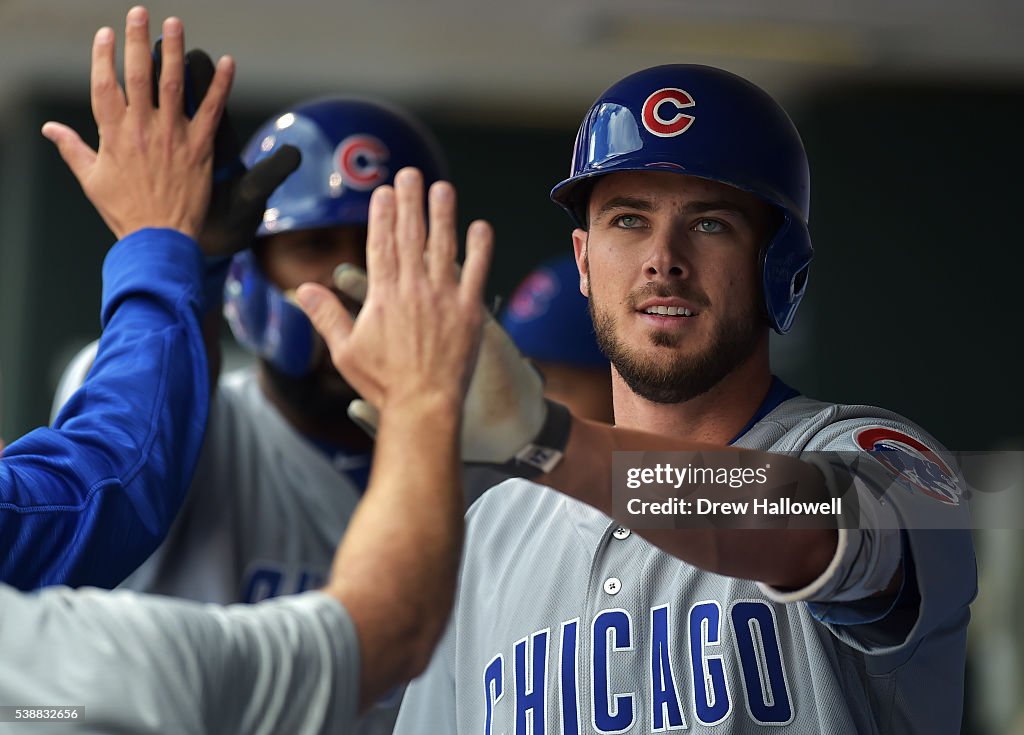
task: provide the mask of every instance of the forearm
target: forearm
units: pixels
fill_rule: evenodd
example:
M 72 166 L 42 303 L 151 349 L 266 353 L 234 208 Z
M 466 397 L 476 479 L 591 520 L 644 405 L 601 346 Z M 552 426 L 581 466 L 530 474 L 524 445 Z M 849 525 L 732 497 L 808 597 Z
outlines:
M 87 381 L 60 413 L 53 429 L 39 429 L 10 445 L 0 462 L 0 579 L 24 589 L 53 584 L 114 586 L 154 550 L 166 533 L 181 503 L 197 458 L 208 410 L 209 391 L 199 318 L 200 308 L 199 282 L 201 259 L 193 242 L 178 233 L 148 231 L 125 239 L 113 248 L 104 267 L 104 331 L 96 361 Z
M 22 595 L 0 586 L 6 624 L 0 628 L 0 643 L 4 647 L 8 696 L 16 678 L 18 690 L 31 702 L 50 702 L 58 690 L 71 703 L 85 706 L 85 716 L 65 725 L 71 731 L 89 731 L 208 733 L 290 732 L 317 733 L 347 732 L 355 717 L 359 661 L 354 629 L 346 612 L 334 599 L 312 592 L 251 605 L 223 607 L 119 591 L 48 589 L 36 595 Z
M 835 529 L 802 529 L 780 528 L 748 529 L 712 528 L 633 528 L 636 532 L 664 551 L 695 566 L 720 574 L 760 581 L 781 588 L 797 588 L 812 581 L 824 571 L 835 552 L 837 535 Z M 614 427 L 574 417 L 565 455 L 559 465 L 539 481 L 591 506 L 628 526 L 636 520 L 613 504 L 613 453 L 619 451 L 662 451 L 715 452 L 732 451 L 742 453 L 743 465 L 750 466 L 771 463 L 774 471 L 794 478 L 800 497 L 825 500 L 827 495 L 824 479 L 815 467 L 792 457 L 753 450 L 724 447 Z M 698 485 L 690 488 L 708 496 L 722 490 Z M 785 515 L 775 519 L 785 526 Z
M 457 402 L 428 396 L 383 409 L 369 488 L 351 522 L 336 557 L 328 592 L 335 595 L 349 610 L 358 631 L 362 651 L 361 706 L 365 707 L 389 688 L 418 674 L 425 666 L 445 624 L 452 603 L 462 539 L 463 507 L 458 446 L 460 415 Z

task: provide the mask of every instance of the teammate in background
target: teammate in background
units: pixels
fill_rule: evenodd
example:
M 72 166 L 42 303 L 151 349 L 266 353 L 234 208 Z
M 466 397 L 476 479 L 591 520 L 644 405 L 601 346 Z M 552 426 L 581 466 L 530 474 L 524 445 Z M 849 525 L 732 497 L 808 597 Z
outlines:
M 521 352 L 532 361 L 543 377 L 545 396 L 569 408 L 575 416 L 609 423 L 613 421 L 612 411 L 610 365 L 598 346 L 587 308 L 587 300 L 579 291 L 579 276 L 574 259 L 567 255 L 546 262 L 534 270 L 519 284 L 500 317 L 500 323 Z
M 240 154 L 246 167 L 256 167 L 290 145 L 302 152 L 301 166 L 272 194 L 253 229 L 233 236 L 254 245 L 231 261 L 225 288 L 210 288 L 211 294 L 226 294 L 224 312 L 239 343 L 258 358 L 258 364 L 221 376 L 214 394 L 202 452 L 186 502 L 166 542 L 123 586 L 132 589 L 215 603 L 250 602 L 316 588 L 326 581 L 333 553 L 367 484 L 373 443 L 345 414 L 355 393 L 338 374 L 310 321 L 287 294 L 306 281 L 330 285 L 334 270 L 343 262 L 364 267 L 369 200 L 375 187 L 390 182 L 403 165 L 420 169 L 427 184 L 445 177 L 446 165 L 435 139 L 423 125 L 404 112 L 379 102 L 347 97 L 324 97 L 296 105 L 265 122 Z M 59 404 L 87 370 L 90 358 L 86 349 L 68 367 L 54 404 Z M 219 342 L 207 341 L 212 363 L 219 363 Z
M 289 293 L 304 281 L 329 285 L 340 263 L 365 267 L 369 203 L 373 189 L 390 182 L 403 165 L 419 168 L 427 184 L 444 178 L 447 165 L 432 133 L 407 113 L 379 102 L 348 97 L 324 97 L 295 105 L 262 124 L 240 154 L 245 167 L 257 167 L 288 145 L 300 149 L 303 163 L 270 197 L 260 221 L 239 236 L 253 246 L 235 257 L 226 276 L 224 313 L 239 343 L 257 357 L 259 364 L 222 375 L 213 396 L 204 443 L 190 490 L 166 541 L 122 586 L 129 589 L 212 603 L 252 602 L 317 588 L 326 583 L 335 551 L 366 488 L 374 442 L 345 415 L 348 405 L 357 395 L 331 364 L 329 353 Z M 360 724 L 360 733 L 391 732 L 399 698 L 390 696 L 371 711 Z M 71 365 L 62 383 L 77 384 L 83 368 Z M 479 472 L 467 481 L 475 487 L 493 484 Z M 219 343 L 208 340 L 211 362 L 219 364 Z
M 208 602 L 249 602 L 315 588 L 326 581 L 334 551 L 367 485 L 373 442 L 346 417 L 347 404 L 357 395 L 338 374 L 308 319 L 286 294 L 305 281 L 331 285 L 333 272 L 342 262 L 364 266 L 370 194 L 378 185 L 389 183 L 403 165 L 420 168 L 428 184 L 444 177 L 445 166 L 436 143 L 425 128 L 403 112 L 373 101 L 333 97 L 301 103 L 267 121 L 252 137 L 241 156 L 249 168 L 289 144 L 302 152 L 302 165 L 271 196 L 258 229 L 250 238 L 254 247 L 236 256 L 227 275 L 225 313 L 238 341 L 258 357 L 258 364 L 222 376 L 215 392 L 202 453 L 185 505 L 165 544 L 123 585 L 128 588 Z
M 459 459 L 460 408 L 478 346 L 484 313 L 481 302 L 492 238 L 488 225 L 475 222 L 467 236 L 467 256 L 460 283 L 455 278 L 454 191 L 443 182 L 430 189 L 430 237 L 422 227 L 423 187 L 419 173 L 407 170 L 375 194 L 368 233 L 369 291 L 366 306 L 356 321 L 323 309 L 334 295 L 307 284 L 297 295 L 325 335 L 335 364 L 355 387 L 382 409 L 372 478 L 324 589 L 257 605 L 222 608 L 131 593 L 51 588 L 29 596 L 0 584 L 1 700 L 9 705 L 66 702 L 84 706 L 84 712 L 60 719 L 60 730 L 195 733 L 348 731 L 356 713 L 388 688 L 421 670 L 444 624 L 454 588 L 463 515 Z M 159 111 L 150 98 L 148 15 L 137 6 L 126 17 L 125 91 L 119 86 L 114 66 L 114 33 L 106 27 L 97 33 L 93 49 L 92 101 L 102 143 L 97 154 L 67 127 L 51 123 L 45 128 L 105 221 L 124 242 L 111 253 L 106 274 L 128 256 L 138 268 L 114 268 L 125 296 L 116 312 L 133 314 L 177 283 L 187 299 L 197 300 L 201 254 L 195 244 L 210 193 L 213 131 L 233 74 L 233 62 L 222 59 L 206 100 L 190 125 L 180 111 L 180 75 L 167 71 L 161 78 Z M 163 24 L 165 69 L 182 69 L 182 25 L 176 18 Z
M 183 500 L 199 451 L 209 406 L 208 368 L 199 324 L 205 300 L 199 282 L 204 257 L 217 254 L 167 230 L 139 230 L 141 225 L 168 225 L 143 208 L 132 209 L 131 187 L 114 182 L 119 159 L 86 151 L 66 127 L 50 123 L 43 132 L 56 143 L 90 195 L 98 191 L 97 207 L 120 240 L 105 258 L 102 320 L 104 330 L 93 372 L 50 429 L 37 429 L 0 452 L 0 580 L 24 590 L 56 584 L 114 587 L 162 542 Z M 220 71 L 218 94 L 196 112 L 195 120 L 187 124 L 164 110 L 182 108 L 182 93 L 166 89 L 159 94 L 165 103 L 157 118 L 182 141 L 181 155 L 208 156 L 211 138 L 221 116 L 229 72 Z M 131 130 L 141 125 L 139 108 L 108 101 L 95 112 L 104 129 Z M 266 165 L 247 174 L 244 183 L 264 199 L 291 169 L 276 168 L 268 181 Z M 202 201 L 198 221 L 182 221 L 181 229 L 191 236 L 202 222 L 211 185 L 205 181 L 194 190 L 192 198 Z M 213 63 L 205 56 L 192 59 L 205 87 L 194 90 L 201 101 L 214 76 Z M 140 170 L 136 186 L 163 193 L 168 183 Z M 173 171 L 180 162 L 171 155 L 153 161 L 155 171 Z M 115 188 L 119 201 L 109 202 L 99 187 Z M 182 71 L 165 77 L 169 84 L 181 84 Z
M 407 690 L 395 733 L 627 733 L 668 731 L 755 733 L 769 726 L 796 733 L 933 733 L 958 731 L 961 719 L 966 629 L 977 576 L 960 476 L 931 437 L 904 418 L 879 408 L 824 403 L 801 396 L 772 375 L 768 359 L 768 329 L 787 332 L 803 294 L 812 250 L 807 228 L 809 175 L 803 144 L 785 112 L 765 92 L 731 73 L 703 66 L 671 65 L 639 71 L 614 85 L 591 107 L 579 132 L 570 176 L 551 192 L 576 223 L 572 238 L 580 277 L 601 346 L 611 360 L 616 427 L 562 416 L 548 405 L 541 429 L 496 433 L 469 423 L 463 430 L 496 459 L 515 454 L 535 481 L 515 478 L 484 494 L 467 515 L 466 541 L 453 618 L 428 671 Z M 842 494 L 859 506 L 859 528 L 788 528 L 800 519 L 790 513 L 772 517 L 779 524 L 755 530 L 645 522 L 612 501 L 613 451 L 725 450 L 740 467 L 769 467 L 786 481 L 756 495 L 773 503 L 790 496 L 789 488 L 822 500 Z M 514 394 L 507 406 L 544 405 L 514 358 L 487 382 L 491 395 Z M 919 517 L 940 513 L 948 530 L 922 529 Z M 688 490 L 721 496 L 723 488 L 699 483 Z M 487 395 L 475 378 L 466 406 Z M 494 349 L 485 330 L 480 362 Z M 463 441 L 463 460 L 474 459 L 471 443 Z M 756 488 L 736 491 L 749 500 Z

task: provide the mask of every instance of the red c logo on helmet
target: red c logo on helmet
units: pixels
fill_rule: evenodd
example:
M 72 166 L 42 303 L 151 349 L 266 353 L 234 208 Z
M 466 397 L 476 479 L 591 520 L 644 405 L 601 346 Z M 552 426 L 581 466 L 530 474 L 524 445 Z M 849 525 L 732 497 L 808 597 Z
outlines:
M 695 117 L 682 113 L 682 109 L 694 107 L 696 103 L 690 94 L 683 90 L 676 88 L 663 88 L 652 93 L 645 101 L 642 110 L 642 121 L 645 128 L 651 133 L 659 137 L 673 137 L 684 133 L 694 121 Z M 675 113 L 669 117 L 662 116 L 662 108 L 665 103 L 670 103 Z
M 358 190 L 369 190 L 384 182 L 390 173 L 385 165 L 389 158 L 389 150 L 378 138 L 364 134 L 357 134 L 345 138 L 337 147 L 335 153 L 336 170 L 342 175 L 342 185 Z

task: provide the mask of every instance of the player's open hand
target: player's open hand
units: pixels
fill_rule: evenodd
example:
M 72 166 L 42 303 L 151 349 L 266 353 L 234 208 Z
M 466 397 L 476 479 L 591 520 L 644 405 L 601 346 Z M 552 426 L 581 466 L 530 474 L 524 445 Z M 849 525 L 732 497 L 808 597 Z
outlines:
M 550 408 L 544 398 L 542 379 L 529 360 L 522 355 L 509 335 L 491 315 L 486 314 L 477 361 L 463 408 L 462 440 L 461 445 L 463 462 L 504 465 L 511 461 L 525 446 L 534 442 L 544 426 Z M 361 306 L 366 298 L 367 280 L 365 271 L 346 263 L 339 267 L 334 274 L 335 287 L 356 306 Z M 372 436 L 376 434 L 380 419 L 377 409 L 364 399 L 354 399 L 348 407 L 349 417 Z
M 390 406 L 432 395 L 460 406 L 476 359 L 484 313 L 482 297 L 493 241 L 492 229 L 486 222 L 476 221 L 468 229 L 465 261 L 460 279 L 455 266 L 457 247 L 454 188 L 447 182 L 436 182 L 429 191 L 429 236 L 423 213 L 423 181 L 419 171 L 409 168 L 397 172 L 394 186 L 381 186 L 374 191 L 370 205 L 367 244 L 368 289 L 365 303 L 354 321 L 331 290 L 317 284 L 303 284 L 296 293 L 299 301 L 330 350 L 333 363 L 357 392 L 386 414 Z
M 99 134 L 99 151 L 93 151 L 72 128 L 50 121 L 43 126 L 43 135 L 56 144 L 62 156 L 102 218 L 118 238 L 145 227 L 167 227 L 196 238 L 204 221 L 210 197 L 214 134 L 226 102 L 234 72 L 234 62 L 228 57 L 221 57 L 207 93 L 191 121 L 184 113 L 184 34 L 181 20 L 169 17 L 163 24 L 163 61 L 158 88 L 158 100 L 154 100 L 147 10 L 137 6 L 129 11 L 126 18 L 124 61 L 124 88 L 119 84 L 115 67 L 115 35 L 111 28 L 102 28 L 96 34 L 92 48 L 91 103 Z

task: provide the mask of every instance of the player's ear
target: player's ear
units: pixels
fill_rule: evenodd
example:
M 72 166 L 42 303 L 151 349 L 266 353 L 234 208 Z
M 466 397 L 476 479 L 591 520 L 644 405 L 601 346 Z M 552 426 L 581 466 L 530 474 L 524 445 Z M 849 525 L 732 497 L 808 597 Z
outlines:
M 585 296 L 589 298 L 589 262 L 587 252 L 588 232 L 580 228 L 576 228 L 572 234 L 574 253 L 577 266 L 580 276 L 580 292 Z

